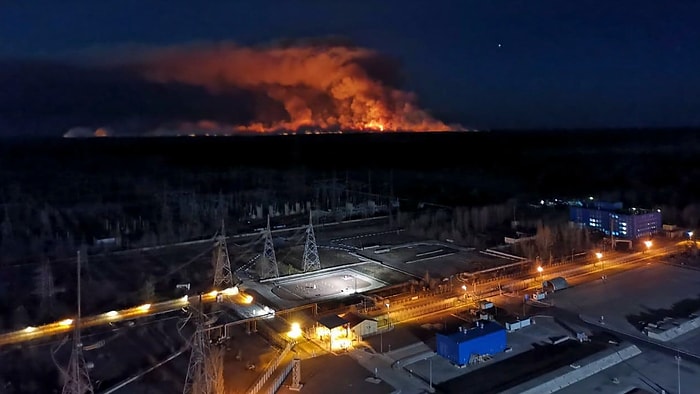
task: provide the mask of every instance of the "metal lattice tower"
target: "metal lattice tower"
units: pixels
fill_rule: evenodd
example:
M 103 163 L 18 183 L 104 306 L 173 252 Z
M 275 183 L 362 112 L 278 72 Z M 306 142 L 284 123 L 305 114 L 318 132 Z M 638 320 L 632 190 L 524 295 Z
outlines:
M 267 225 L 264 236 L 264 249 L 263 254 L 258 261 L 258 268 L 261 279 L 276 277 L 279 277 L 279 271 L 275 253 L 273 241 L 271 233 L 270 219 L 268 214 Z
M 216 237 L 215 250 L 213 257 L 214 277 L 213 288 L 219 290 L 220 290 L 232 287 L 236 285 L 233 277 L 227 245 L 226 243 L 225 228 L 223 220 L 222 221 L 222 226 L 220 234 Z
M 195 332 L 192 338 L 190 358 L 185 383 L 183 390 L 183 394 L 222 394 L 224 389 L 223 384 L 223 353 L 222 349 L 216 348 L 211 348 L 204 327 L 204 317 L 201 308 L 201 298 L 200 303 L 196 318 L 196 327 Z
M 312 223 L 312 215 L 310 210 L 309 215 L 309 224 L 306 231 L 306 239 L 303 257 L 302 261 L 303 265 L 303 271 L 306 272 L 321 269 L 321 267 L 319 255 Z
M 90 380 L 86 364 L 82 352 L 82 346 L 80 329 L 81 309 L 81 256 L 79 251 L 77 254 L 77 316 L 74 322 L 73 331 L 73 347 L 68 367 L 64 374 L 65 379 L 62 394 L 81 394 L 94 393 Z

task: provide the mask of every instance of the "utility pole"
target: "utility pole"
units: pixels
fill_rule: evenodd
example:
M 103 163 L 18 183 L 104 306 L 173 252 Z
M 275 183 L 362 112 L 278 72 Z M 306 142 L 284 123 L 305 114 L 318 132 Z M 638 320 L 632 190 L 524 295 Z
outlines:
M 236 285 L 234 282 L 228 250 L 226 242 L 225 229 L 223 218 L 222 220 L 220 233 L 216 238 L 216 249 L 214 255 L 214 259 L 213 263 L 214 267 L 214 276 L 213 289 L 220 290 L 230 288 Z
M 261 279 L 264 279 L 274 277 L 279 277 L 279 270 L 274 249 L 274 245 L 271 233 L 270 222 L 270 218 L 268 214 L 266 231 L 264 233 L 264 249 L 263 254 L 258 261 L 259 272 Z
M 73 328 L 73 347 L 67 371 L 64 371 L 65 379 L 62 394 L 81 394 L 94 393 L 93 389 L 91 385 L 87 368 L 82 352 L 82 347 L 80 327 L 81 317 L 81 255 L 79 250 L 77 253 L 77 313 Z
M 316 270 L 321 269 L 320 259 L 314 233 L 312 221 L 312 214 L 313 213 L 309 212 L 309 224 L 306 231 L 306 238 L 305 245 L 302 262 L 303 271 L 307 272 Z
M 433 388 L 433 384 L 432 367 L 432 358 L 433 357 L 429 358 L 429 387 L 432 393 Z
M 681 358 L 679 354 L 675 356 L 675 359 L 677 363 L 677 386 L 678 394 L 682 393 L 681 392 L 681 387 L 680 368 L 680 364 Z

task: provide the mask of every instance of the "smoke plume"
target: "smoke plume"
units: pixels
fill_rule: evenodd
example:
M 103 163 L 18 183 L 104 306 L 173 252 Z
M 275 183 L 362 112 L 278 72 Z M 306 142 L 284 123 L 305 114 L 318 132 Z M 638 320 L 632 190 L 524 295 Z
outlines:
M 199 119 L 179 124 L 177 128 L 182 132 L 244 132 L 305 131 L 321 130 L 326 131 L 436 131 L 463 130 L 460 126 L 448 125 L 434 118 L 418 107 L 413 94 L 400 90 L 396 86 L 398 71 L 392 63 L 373 51 L 338 43 L 305 42 L 263 47 L 243 47 L 233 44 L 179 46 L 145 51 L 124 61 L 126 67 L 153 82 L 165 84 L 175 83 L 204 88 L 213 95 L 224 95 L 232 91 L 246 90 L 260 93 L 279 105 L 256 105 L 253 120 L 243 125 L 232 125 L 209 119 Z

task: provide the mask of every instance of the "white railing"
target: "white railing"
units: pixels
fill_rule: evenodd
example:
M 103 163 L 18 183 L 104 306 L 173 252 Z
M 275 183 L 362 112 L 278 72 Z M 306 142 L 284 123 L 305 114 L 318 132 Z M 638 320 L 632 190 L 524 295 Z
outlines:
M 291 350 L 292 344 L 288 342 L 286 346 L 283 350 L 268 366 L 265 372 L 247 392 L 247 394 L 257 394 L 263 387 L 268 380 L 274 373 L 283 359 L 284 359 Z

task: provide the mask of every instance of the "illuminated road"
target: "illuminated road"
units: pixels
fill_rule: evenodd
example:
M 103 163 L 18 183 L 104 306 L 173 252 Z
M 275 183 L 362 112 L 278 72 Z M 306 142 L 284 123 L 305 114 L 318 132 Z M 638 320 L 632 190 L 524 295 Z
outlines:
M 199 301 L 201 296 L 201 303 L 211 303 L 217 301 L 218 295 L 241 304 L 248 304 L 252 303 L 252 297 L 239 292 L 238 288 L 234 287 L 218 292 L 214 291 L 200 295 L 192 296 L 184 296 L 177 299 L 151 304 L 146 304 L 131 308 L 103 313 L 98 315 L 83 317 L 80 322 L 81 328 L 88 328 L 123 321 L 175 311 Z M 19 343 L 52 336 L 68 332 L 72 329 L 75 323 L 73 319 L 65 319 L 60 321 L 39 326 L 30 326 L 18 331 L 0 334 L 0 346 Z
M 583 265 L 567 264 L 560 266 L 546 268 L 542 273 L 533 273 L 524 275 L 519 278 L 510 278 L 499 281 L 501 286 L 519 290 L 518 298 L 527 292 L 541 288 L 542 279 L 549 279 L 560 276 L 565 278 L 570 285 L 574 285 L 599 279 L 603 275 L 609 275 L 632 269 L 646 263 L 650 260 L 659 258 L 678 251 L 685 244 L 681 243 L 675 245 L 621 256 L 615 258 L 603 259 Z M 405 323 L 452 313 L 475 306 L 479 300 L 486 299 L 502 295 L 498 279 L 487 283 L 478 284 L 479 290 L 475 292 L 470 290 L 467 294 L 469 298 L 464 303 L 461 292 L 449 292 L 410 298 L 405 298 L 404 302 L 397 303 L 394 301 L 391 305 L 390 315 L 393 324 Z M 457 297 L 461 300 L 445 305 L 441 308 L 431 308 L 430 305 L 436 305 L 442 301 Z
M 252 296 L 239 292 L 237 287 L 189 297 L 185 296 L 177 299 L 134 307 L 122 310 L 108 312 L 81 318 L 81 328 L 95 327 L 111 323 L 176 311 L 193 303 L 201 297 L 202 304 L 216 302 L 218 296 L 224 296 L 230 301 L 243 305 L 252 304 Z M 560 267 L 549 268 L 541 274 L 544 279 L 560 276 L 564 277 L 572 284 L 597 279 L 591 274 L 608 274 L 628 270 L 648 260 L 658 258 L 677 251 L 685 243 L 679 243 L 675 245 L 622 256 L 584 265 L 575 265 L 567 264 Z M 0 346 L 25 342 L 69 332 L 73 327 L 74 322 L 71 318 L 36 327 L 30 326 L 21 330 L 0 334 Z M 423 296 L 416 300 L 409 299 L 398 305 L 391 305 L 390 313 L 396 317 L 413 309 L 419 309 L 424 305 L 455 296 L 455 292 L 428 296 Z M 511 278 L 500 282 L 502 287 L 511 286 L 527 291 L 541 286 L 539 274 L 529 274 L 516 279 Z M 502 294 L 497 281 L 480 284 L 481 291 L 472 292 L 471 302 Z M 469 303 L 461 303 L 449 309 L 466 307 Z M 259 315 L 253 312 L 249 318 L 254 319 Z M 418 316 L 402 320 L 414 320 Z M 428 314 L 438 313 L 432 311 Z

